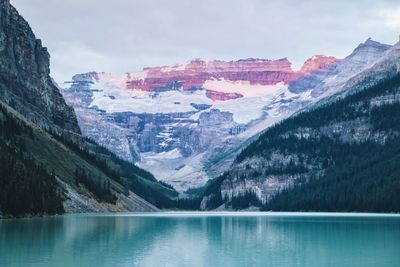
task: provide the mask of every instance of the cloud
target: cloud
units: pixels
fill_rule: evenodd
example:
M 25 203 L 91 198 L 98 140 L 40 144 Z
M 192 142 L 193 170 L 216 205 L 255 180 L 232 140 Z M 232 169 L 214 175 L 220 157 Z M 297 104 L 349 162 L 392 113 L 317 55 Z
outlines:
M 337 0 L 333 1 L 311 0 L 185 0 L 118 0 L 114 1 L 104 0 L 10 0 L 28 21 L 36 34 L 48 48 L 52 56 L 52 74 L 57 81 L 69 80 L 74 74 L 93 70 L 117 73 L 139 70 L 144 67 L 159 65 L 168 65 L 196 58 L 231 60 L 253 57 L 275 59 L 286 57 L 299 66 L 308 58 L 316 54 L 323 54 L 343 57 L 351 53 L 354 48 L 369 37 L 385 43 L 393 43 L 397 40 L 400 16 L 398 7 L 398 0 Z
M 400 7 L 396 7 L 398 8 L 384 9 L 383 9 L 379 11 L 379 15 L 384 21 L 385 26 L 392 29 L 397 30 L 400 32 Z
M 53 78 L 57 81 L 66 81 L 71 79 L 70 73 L 79 73 L 93 70 L 97 70 L 99 67 L 103 68 L 104 62 L 108 62 L 107 61 L 106 55 L 95 51 L 95 50 L 80 42 L 76 41 L 71 41 L 67 42 L 57 42 L 52 45 L 49 49 L 51 56 L 51 69 Z

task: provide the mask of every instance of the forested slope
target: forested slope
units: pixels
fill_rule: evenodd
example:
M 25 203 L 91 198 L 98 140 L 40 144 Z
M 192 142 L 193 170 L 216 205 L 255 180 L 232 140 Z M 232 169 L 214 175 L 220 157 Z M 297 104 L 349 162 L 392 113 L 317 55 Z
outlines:
M 259 139 L 244 149 L 236 159 L 230 170 L 216 180 L 209 187 L 203 199 L 203 208 L 214 208 L 224 203 L 226 207 L 241 208 L 251 205 L 263 205 L 264 210 L 353 211 L 400 212 L 400 123 L 400 75 L 396 74 L 357 92 L 288 119 L 267 130 Z
M 78 135 L 74 138 L 69 139 L 58 134 L 48 132 L 25 119 L 19 114 L 5 104 L 1 104 L 0 111 L 0 179 L 1 183 L 0 190 L 0 212 L 4 215 L 20 216 L 25 215 L 62 213 L 64 209 L 62 203 L 67 200 L 65 188 L 58 182 L 56 178 L 69 185 L 79 194 L 93 199 L 100 204 L 104 202 L 105 210 L 117 205 L 118 199 L 122 195 L 129 196 L 129 190 L 158 207 L 172 207 L 176 204 L 170 199 L 177 194 L 174 190 L 161 184 L 149 173 L 128 162 L 123 161 L 107 150 L 97 145 L 92 141 L 84 139 Z

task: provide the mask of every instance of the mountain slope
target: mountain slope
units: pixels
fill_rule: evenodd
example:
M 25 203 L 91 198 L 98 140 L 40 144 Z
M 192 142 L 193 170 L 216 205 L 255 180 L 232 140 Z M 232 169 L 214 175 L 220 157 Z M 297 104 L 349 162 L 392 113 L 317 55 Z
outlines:
M 122 162 L 111 153 L 93 143 L 89 143 L 79 146 L 72 142 L 64 140 L 56 134 L 50 134 L 26 120 L 9 107 L 2 105 L 0 115 L 1 134 L 0 139 L 2 166 L 10 166 L 14 171 L 2 168 L 1 178 L 4 192 L 0 206 L 0 213 L 16 216 L 28 214 L 46 213 L 50 214 L 55 213 L 70 212 L 106 211 L 142 211 L 157 210 L 157 208 L 132 193 L 130 189 L 157 205 L 158 196 L 170 199 L 156 190 L 164 187 L 145 175 L 141 176 L 139 171 L 132 164 Z M 126 184 L 135 182 L 139 185 L 149 187 L 147 188 L 131 187 Z M 58 208 L 49 208 L 45 205 L 52 205 Z M 32 204 L 41 208 L 30 208 Z M 14 191 L 7 191 L 11 185 Z M 40 197 L 42 194 L 50 196 L 44 198 Z M 31 175 L 38 172 L 38 176 Z M 40 186 L 43 182 L 47 186 Z M 166 192 L 171 191 L 165 187 Z
M 264 209 L 281 210 L 357 211 L 399 211 L 400 175 L 400 155 L 399 130 L 400 104 L 399 43 L 384 53 L 383 57 L 379 59 L 367 69 L 346 82 L 344 91 L 323 101 L 309 110 L 286 120 L 269 129 L 239 154 L 231 168 L 223 175 L 214 180 L 206 189 L 202 203 L 202 209 L 213 209 L 225 203 L 225 207 L 244 208 L 250 205 L 264 205 Z
M 400 75 L 384 81 L 373 87 L 344 99 L 329 107 L 337 112 L 326 111 L 333 114 L 335 121 L 346 120 L 346 130 L 342 130 L 333 140 L 324 140 L 323 146 L 329 151 L 329 160 L 325 155 L 325 166 L 324 174 L 320 177 L 313 177 L 308 181 L 296 181 L 293 187 L 282 191 L 268 200 L 265 209 L 282 210 L 314 210 L 337 211 L 363 211 L 396 212 L 400 211 L 400 144 L 399 140 L 400 130 L 399 126 L 400 110 Z M 313 140 L 308 144 L 317 149 L 321 147 L 320 140 Z M 354 132 L 353 139 L 348 136 L 350 131 Z M 323 155 L 316 155 L 320 160 L 324 159 Z M 330 115 L 324 115 L 325 119 L 329 119 Z M 319 109 L 320 113 L 327 110 Z M 305 141 L 301 139 L 298 143 Z
M 172 66 L 146 68 L 139 72 L 131 72 L 119 75 L 96 72 L 75 75 L 72 82 L 65 83 L 62 92 L 69 104 L 74 107 L 84 135 L 94 139 L 125 159 L 153 172 L 158 178 L 171 184 L 181 192 L 188 189 L 205 185 L 209 178 L 217 176 L 227 169 L 245 143 L 263 130 L 322 99 L 342 91 L 345 83 L 384 55 L 391 46 L 369 40 L 355 48 L 353 53 L 344 59 L 322 56 L 315 56 L 306 61 L 299 71 L 292 70 L 290 62 L 286 59 L 273 60 L 257 59 L 247 59 L 235 61 L 225 61 L 196 59 L 185 63 Z
M 33 138 L 33 130 L 25 124 L 15 120 L 11 114 L 6 110 L 4 106 L 0 106 L 0 111 L 0 175 L 0 214 L 11 215 L 37 214 L 42 213 L 52 214 L 65 212 L 62 203 L 62 190 L 57 184 L 55 177 L 44 170 L 44 168 L 36 164 L 28 155 L 24 155 L 25 143 L 21 137 L 23 135 Z

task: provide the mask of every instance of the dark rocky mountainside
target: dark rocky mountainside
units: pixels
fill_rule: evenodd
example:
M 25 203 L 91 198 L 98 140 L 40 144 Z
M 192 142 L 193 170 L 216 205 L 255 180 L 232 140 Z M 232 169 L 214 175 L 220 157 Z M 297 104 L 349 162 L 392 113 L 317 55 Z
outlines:
M 54 129 L 58 128 L 76 133 L 80 133 L 80 129 L 73 109 L 66 104 L 56 85 L 49 75 L 50 71 L 49 66 L 50 55 L 39 39 L 37 39 L 26 21 L 22 18 L 14 7 L 10 5 L 9 0 L 0 0 L 0 100 L 6 103 L 30 120 L 39 126 Z

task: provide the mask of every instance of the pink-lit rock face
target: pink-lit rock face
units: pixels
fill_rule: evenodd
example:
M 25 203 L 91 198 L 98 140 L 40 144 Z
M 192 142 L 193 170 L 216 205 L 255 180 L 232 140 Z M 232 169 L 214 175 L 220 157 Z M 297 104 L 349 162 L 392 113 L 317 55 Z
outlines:
M 328 68 L 334 64 L 339 60 L 334 57 L 330 56 L 316 55 L 309 59 L 305 61 L 305 62 L 299 72 L 301 74 L 310 74 L 319 70 Z
M 195 59 L 185 64 L 166 67 L 144 68 L 148 75 L 143 79 L 131 79 L 127 81 L 127 89 L 138 89 L 146 91 L 151 91 L 157 88 L 161 88 L 169 85 L 175 82 L 179 82 L 183 90 L 186 90 L 195 87 L 202 87 L 206 80 L 217 79 L 223 79 L 233 81 L 248 81 L 252 84 L 273 85 L 283 81 L 286 83 L 294 79 L 296 75 L 291 68 L 291 63 L 286 59 L 275 60 L 275 61 L 260 59 L 250 59 L 235 61 L 208 61 L 199 59 Z M 213 88 L 206 88 L 211 90 Z
M 300 71 L 294 71 L 291 67 L 291 62 L 285 58 L 277 60 L 255 59 L 247 59 L 235 61 L 227 61 L 195 59 L 183 64 L 168 66 L 145 68 L 140 72 L 127 73 L 122 77 L 114 77 L 104 73 L 93 75 L 96 80 L 101 80 L 129 90 L 140 90 L 146 92 L 150 92 L 157 89 L 168 88 L 178 88 L 184 90 L 195 88 L 203 88 L 207 90 L 205 95 L 214 101 L 223 101 L 243 97 L 243 93 L 228 91 L 223 91 L 219 88 L 210 88 L 206 86 L 210 80 L 220 80 L 234 82 L 245 82 L 250 85 L 259 85 L 268 86 L 280 84 L 289 84 L 299 78 L 330 66 L 338 61 L 335 57 L 319 56 L 314 56 L 306 61 Z

